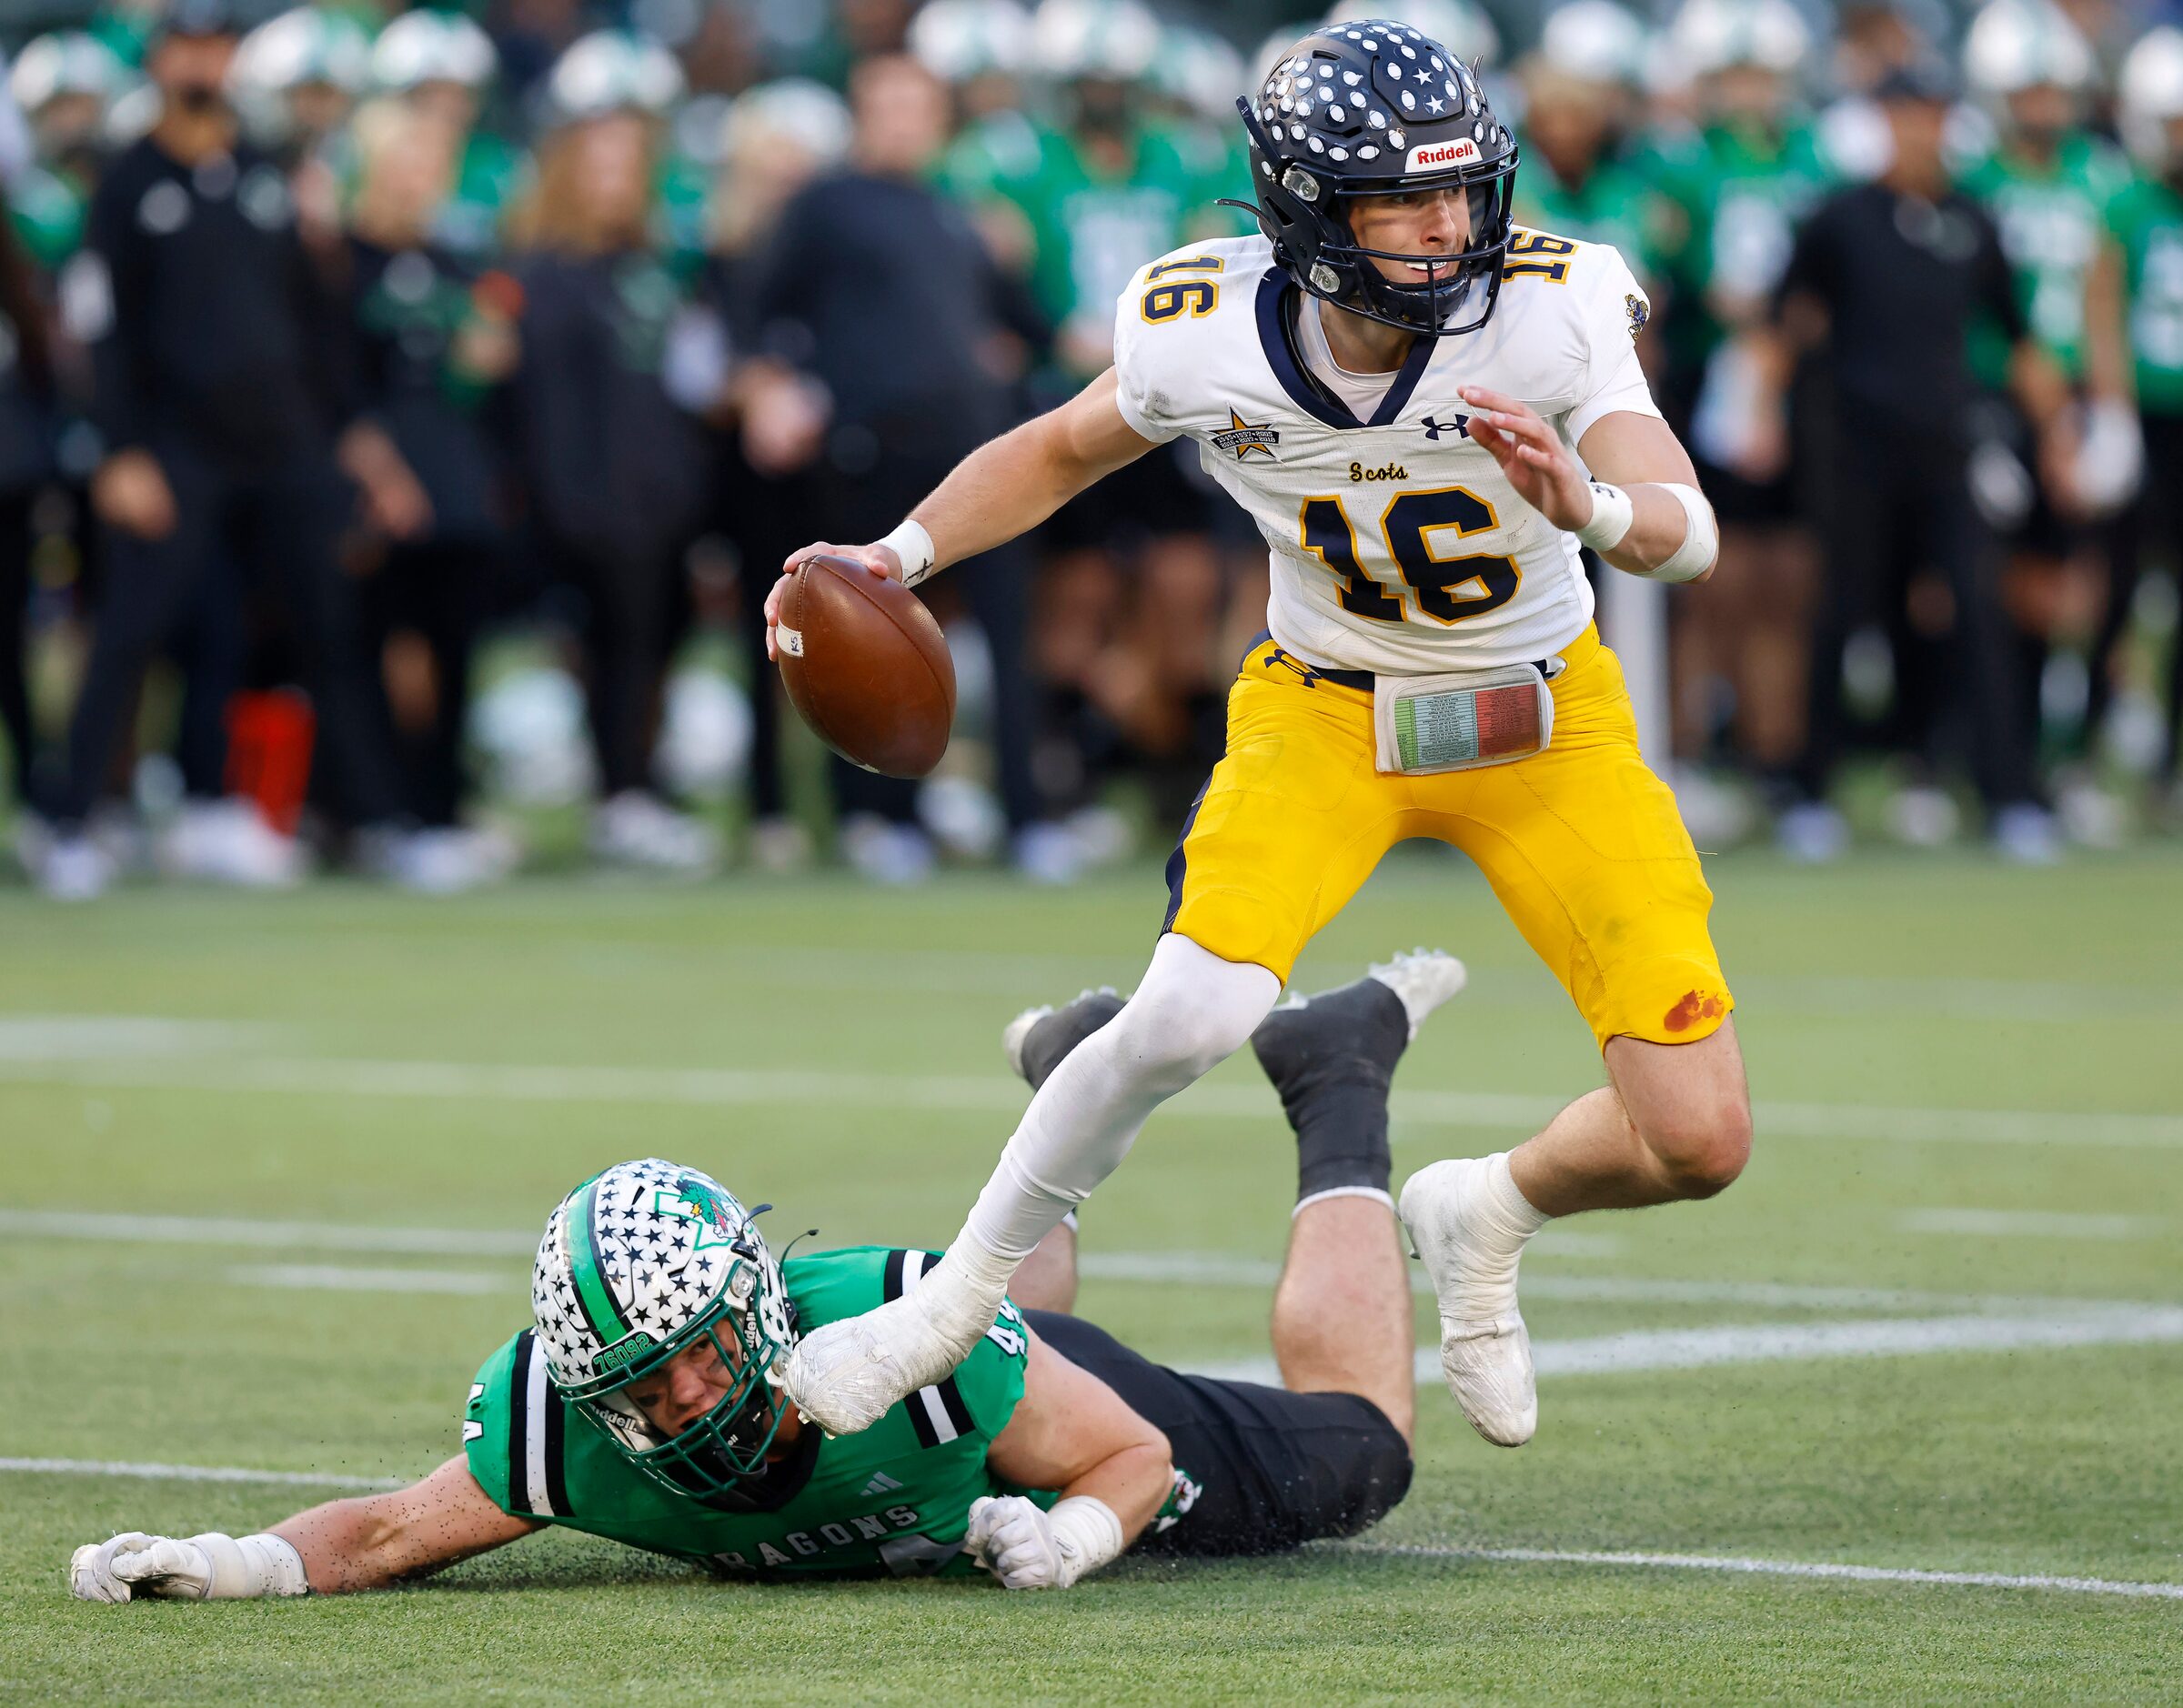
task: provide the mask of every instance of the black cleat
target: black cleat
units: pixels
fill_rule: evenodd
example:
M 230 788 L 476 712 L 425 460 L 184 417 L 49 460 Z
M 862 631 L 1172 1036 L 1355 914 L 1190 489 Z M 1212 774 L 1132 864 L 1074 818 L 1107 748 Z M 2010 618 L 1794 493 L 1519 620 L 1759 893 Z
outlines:
M 1124 1000 L 1109 986 L 1085 991 L 1062 1008 L 1039 1007 L 1018 1015 L 1004 1030 L 1002 1043 L 1010 1067 L 1036 1090 L 1076 1046 L 1110 1022 L 1124 1005 Z

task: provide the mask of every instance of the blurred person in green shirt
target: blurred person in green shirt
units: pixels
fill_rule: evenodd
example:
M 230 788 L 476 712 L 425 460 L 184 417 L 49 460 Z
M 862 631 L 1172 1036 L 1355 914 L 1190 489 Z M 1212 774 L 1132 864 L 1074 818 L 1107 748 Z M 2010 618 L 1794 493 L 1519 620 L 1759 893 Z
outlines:
M 2091 47 L 2067 15 L 2047 0 L 1992 0 L 1973 21 L 1963 47 L 1965 79 L 1994 128 L 1994 146 L 1962 173 L 1963 187 L 1987 206 L 1995 220 L 2030 336 L 2055 360 L 2077 397 L 2082 444 L 2070 494 L 2056 490 L 2030 454 L 2020 411 L 1997 403 L 1974 465 L 1974 486 L 2010 554 L 2004 592 L 2020 650 L 2017 678 L 2032 728 L 2040 728 L 2047 663 L 2055 643 L 2089 644 L 2113 596 L 2106 555 L 2095 551 L 2097 527 L 2133 497 L 2143 466 L 2124 327 L 2121 256 L 2109 231 L 2108 208 L 2128 182 L 2128 162 L 2086 124 L 2098 69 Z M 2061 828 L 2076 839 L 2101 846 L 2120 839 L 2121 807 L 2073 765 L 2056 779 Z M 2007 353 L 1993 327 L 1973 327 L 1973 363 L 1981 381 L 1998 397 L 2007 373 Z
M 1649 33 L 1635 15 L 1614 0 L 1572 0 L 1549 15 L 1537 46 L 1520 67 L 1526 102 L 1520 134 L 1525 150 L 1524 169 L 1517 182 L 1514 216 L 1518 224 L 1589 243 L 1612 245 L 1647 286 L 1658 278 L 1662 258 L 1680 230 L 1680 212 L 1661 192 L 1630 146 L 1641 116 L 1641 91 Z
M 1688 442 L 1722 524 L 1720 563 L 1711 581 L 1677 604 L 1672 658 L 1676 748 L 1686 761 L 1701 759 L 1711 742 L 1718 684 L 1733 694 L 1735 756 L 1776 796 L 1786 799 L 1786 776 L 1804 746 L 1810 616 L 1818 563 L 1785 443 L 1764 408 L 1759 343 L 1800 222 L 1829 186 L 1832 175 L 1798 102 L 1798 79 L 1812 45 L 1808 30 L 1789 0 L 1687 0 L 1671 27 L 1672 61 L 1695 80 L 1695 129 L 1664 146 L 1658 160 L 1665 187 L 1681 211 L 1680 240 L 1664 264 L 1671 286 L 1666 339 L 1672 393 L 1689 413 Z
M 2107 206 L 2108 226 L 2120 254 L 2127 304 L 2127 329 L 2138 411 L 2146 447 L 2147 475 L 2135 505 L 2122 514 L 2114 531 L 2114 589 L 2095 651 L 2086 725 L 2097 731 L 2110 702 L 2118 657 L 2145 559 L 2153 551 L 2165 558 L 2171 574 L 2183 579 L 2183 29 L 2168 25 L 2148 33 L 2126 57 L 2118 82 L 2120 128 L 2137 173 Z M 2169 649 L 2163 704 L 2163 740 L 2156 772 L 2170 819 L 2183 816 L 2183 796 L 2177 789 L 2178 745 L 2183 742 L 2183 662 Z
M 374 45 L 370 68 L 372 86 L 434 114 L 462 139 L 453 185 L 436 218 L 435 241 L 475 262 L 488 260 L 499 248 L 508 208 L 528 187 L 528 166 L 521 149 L 479 124 L 499 65 L 493 42 L 478 25 L 460 14 L 427 8 L 403 13 L 389 23 Z
M 49 273 L 57 272 L 80 244 L 87 205 L 110 149 L 106 127 L 113 103 L 136 81 L 130 68 L 99 36 L 72 30 L 42 35 L 26 44 L 8 71 L 8 92 L 31 126 L 35 152 L 34 161 L 7 188 L 12 222 L 31 258 Z
M 965 130 L 941 166 L 941 184 L 971 207 L 1003 264 L 1021 269 L 1041 310 L 1058 329 L 1046 387 L 1063 397 L 1111 365 L 1114 300 L 1144 260 L 1195 238 L 1233 231 L 1214 199 L 1233 191 L 1225 163 L 1159 114 L 1152 74 L 1167 49 L 1162 23 L 1137 0 L 1044 0 L 1032 17 L 1031 67 L 1044 85 L 1051 124 L 1001 113 Z M 1064 796 L 1090 797 L 1109 761 L 1132 756 L 1147 769 L 1165 817 L 1179 818 L 1219 742 L 1218 639 L 1225 602 L 1221 555 L 1211 530 L 1209 488 L 1172 447 L 1138 463 L 1054 515 L 1042 532 L 1046 559 L 1033 634 L 1037 672 L 1056 694 L 1055 719 L 1071 731 Z

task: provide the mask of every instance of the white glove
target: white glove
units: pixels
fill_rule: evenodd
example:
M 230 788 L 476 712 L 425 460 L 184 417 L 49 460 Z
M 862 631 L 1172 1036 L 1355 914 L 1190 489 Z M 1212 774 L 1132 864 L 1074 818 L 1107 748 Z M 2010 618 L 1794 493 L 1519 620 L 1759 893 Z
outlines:
M 1107 1504 L 1092 1496 L 1077 1496 L 1060 1502 L 1049 1512 L 1022 1496 L 986 1497 L 972 1502 L 964 1544 L 977 1563 L 993 1574 L 1004 1589 L 1017 1590 L 1065 1589 L 1117 1556 L 1123 1547 L 1121 1522 Z
M 183 1600 L 233 1599 L 307 1593 L 301 1555 L 285 1539 L 265 1532 L 238 1540 L 216 1532 L 180 1540 L 126 1532 L 103 1543 L 80 1546 L 71 1558 L 70 1589 L 79 1600 L 124 1603 L 137 1595 Z

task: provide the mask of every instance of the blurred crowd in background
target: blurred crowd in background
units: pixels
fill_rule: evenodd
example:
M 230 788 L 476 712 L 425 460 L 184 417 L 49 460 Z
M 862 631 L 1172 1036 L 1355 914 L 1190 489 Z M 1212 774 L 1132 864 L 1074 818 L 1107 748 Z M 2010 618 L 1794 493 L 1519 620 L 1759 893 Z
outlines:
M 1283 3 L 1144 8 L 1134 0 L 488 0 L 471 11 L 157 0 L 93 11 L 7 0 L 0 186 L 0 744 L 24 869 L 52 895 L 82 899 L 136 872 L 273 888 L 334 863 L 428 891 L 491 883 L 520 865 L 538 809 L 575 809 L 586 859 L 673 873 L 842 859 L 876 881 L 914 882 L 943 861 L 1002 861 L 1050 882 L 1167 839 L 1221 746 L 1224 688 L 1265 608 L 1264 546 L 1184 452 L 1163 447 L 1015 544 L 927 584 L 963 682 L 958 739 L 940 776 L 910 786 L 817 759 L 785 727 L 757 607 L 789 549 L 881 535 L 964 453 L 1106 367 L 1115 295 L 1143 261 L 1185 242 L 1247 231 L 1250 172 L 1232 105 L 1315 19 Z M 2027 862 L 2175 826 L 2183 421 L 2183 21 L 2121 0 L 1691 0 L 1410 2 L 1382 6 L 1478 63 L 1521 141 L 1518 222 L 1619 246 L 1654 298 L 1640 347 L 1723 521 L 1717 576 L 1668 600 L 1666 766 L 1702 848 L 1772 836 L 1796 859 L 1828 859 L 1863 833 L 1928 847 L 1981 835 Z

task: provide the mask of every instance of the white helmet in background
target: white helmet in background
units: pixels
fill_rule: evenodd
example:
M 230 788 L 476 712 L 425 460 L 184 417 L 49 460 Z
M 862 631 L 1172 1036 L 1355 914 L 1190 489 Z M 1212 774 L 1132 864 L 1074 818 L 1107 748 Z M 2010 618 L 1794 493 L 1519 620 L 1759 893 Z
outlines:
M 347 16 L 305 5 L 275 16 L 241 37 L 229 74 L 232 81 L 249 89 L 277 92 L 312 83 L 326 83 L 352 94 L 361 92 L 369 75 L 372 47 L 363 30 Z
M 1466 65 L 1491 66 L 1498 61 L 1501 46 L 1499 33 L 1492 19 L 1474 0 L 1393 0 L 1388 4 L 1374 4 L 1374 0 L 1343 0 L 1327 12 L 1323 23 L 1331 25 L 1364 18 L 1387 20 L 1412 27 L 1451 52 Z
M 1809 28 L 1791 0 L 1686 0 L 1672 24 L 1668 41 L 1684 74 L 1695 79 L 1735 68 L 1755 68 L 1791 77 L 1800 70 L 1811 44 Z
M 2148 32 L 2134 45 L 2123 62 L 2118 80 L 2118 127 L 2127 148 L 2144 169 L 2154 174 L 2170 172 L 2178 163 L 2171 140 L 2170 125 L 2183 116 L 2183 28 L 2167 25 Z
M 786 138 L 802 146 L 821 167 L 836 165 L 849 153 L 852 125 L 850 110 L 842 97 L 828 86 L 808 78 L 788 77 L 755 86 L 736 99 L 726 119 L 722 153 L 731 159 L 774 137 Z
M 84 31 L 64 31 L 38 36 L 26 43 L 7 72 L 7 91 L 23 113 L 33 117 L 50 103 L 71 96 L 89 96 L 109 104 L 126 91 L 134 81 L 127 66 L 103 41 Z
M 1222 126 L 1236 118 L 1236 100 L 1252 86 L 1242 56 L 1225 39 L 1210 31 L 1192 26 L 1171 25 L 1165 30 L 1152 76 L 1162 93 L 1211 124 Z
M 1132 84 L 1151 74 L 1162 48 L 1162 27 L 1153 14 L 1136 0 L 1043 0 L 1032 18 L 1031 59 L 1038 72 L 1055 82 L 1092 80 Z
M 2092 47 L 2069 17 L 2047 0 L 1992 0 L 1973 20 L 1965 38 L 1963 61 L 1965 80 L 1973 94 L 1988 99 L 2002 98 L 2037 86 L 2057 86 L 2077 94 L 2087 91 L 2094 82 L 2097 67 Z
M 387 24 L 372 48 L 370 66 L 372 80 L 382 91 L 405 92 L 430 83 L 453 83 L 476 91 L 492 80 L 498 69 L 498 54 L 488 35 L 472 20 L 461 15 L 426 10 L 405 11 Z
M 1644 22 L 1633 12 L 1613 0 L 1570 0 L 1547 16 L 1535 51 L 1540 63 L 1552 71 L 1585 83 L 1635 86 L 1644 82 L 1650 48 L 1649 33 Z
M 637 112 L 653 117 L 665 117 L 685 93 L 686 83 L 679 63 L 670 51 L 654 40 L 618 30 L 599 30 L 578 39 L 557 60 L 547 79 L 546 98 L 550 122 L 558 125 L 580 122 L 617 112 Z
M 277 15 L 241 37 L 228 75 L 229 88 L 244 124 L 259 139 L 277 142 L 301 131 L 339 123 L 369 78 L 371 41 L 351 18 L 305 5 Z M 316 117 L 307 117 L 291 97 L 312 85 L 338 92 Z
M 1030 13 L 1014 0 L 930 0 L 913 17 L 906 35 L 909 51 L 931 75 L 953 85 L 989 75 L 1015 75 L 1026 71 L 1031 62 L 1032 25 Z

